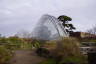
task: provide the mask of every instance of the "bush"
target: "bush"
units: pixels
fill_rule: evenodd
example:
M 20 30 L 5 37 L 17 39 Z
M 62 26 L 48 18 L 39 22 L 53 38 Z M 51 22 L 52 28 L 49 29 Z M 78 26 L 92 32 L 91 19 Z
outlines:
M 77 61 L 77 60 L 81 60 L 82 58 L 81 57 L 83 57 L 83 55 L 81 54 L 81 52 L 80 52 L 79 44 L 80 44 L 76 38 L 64 38 L 64 39 L 62 39 L 62 40 L 57 42 L 57 46 L 56 49 L 54 51 L 53 54 L 52 54 L 55 60 L 57 61 L 58 64 L 60 62 L 67 59 L 66 58 L 68 58 L 68 60 L 71 60 L 72 57 L 74 59 L 74 61 L 72 60 L 73 62 L 75 61 L 75 58 L 77 58 L 77 60 L 76 60 Z M 79 64 L 81 61 L 80 62 L 78 61 Z M 74 57 L 76 57 L 74 58 Z M 82 62 L 83 62 L 83 61 Z
M 62 55 L 63 57 L 72 56 L 77 56 L 81 55 L 79 45 L 79 41 L 78 43 L 77 39 L 73 38 L 65 38 L 62 40 L 57 42 L 57 48 L 54 50 L 56 54 Z
M 40 56 L 45 57 L 49 57 L 49 51 L 45 48 L 38 48 L 36 51 L 37 55 Z
M 68 37 L 68 38 L 65 38 L 59 41 L 50 41 L 48 43 L 45 44 L 45 48 L 47 48 L 49 51 L 51 55 L 50 56 L 52 57 L 48 59 L 54 59 L 55 64 L 63 64 L 63 63 L 68 63 L 69 62 L 71 63 L 72 62 L 72 63 L 81 64 L 83 63 L 86 62 L 86 58 L 81 54 L 80 49 L 79 47 L 80 45 L 79 41 L 76 38 L 70 38 Z M 45 62 L 48 62 L 48 61 L 45 61 Z M 46 55 L 48 55 L 47 53 Z M 49 62 L 50 62 L 50 61 Z M 46 63 L 45 63 L 46 64 Z M 51 64 L 51 63 L 50 64 Z
M 45 44 L 46 41 L 45 40 L 41 40 L 33 39 L 32 43 L 31 41 L 32 45 L 36 48 L 41 47 Z
M 57 43 L 56 41 L 47 41 L 43 46 L 43 47 L 48 49 L 50 51 L 56 49 Z
M 6 63 L 10 60 L 11 56 L 11 52 L 3 46 L 0 46 L 0 64 L 2 64 Z

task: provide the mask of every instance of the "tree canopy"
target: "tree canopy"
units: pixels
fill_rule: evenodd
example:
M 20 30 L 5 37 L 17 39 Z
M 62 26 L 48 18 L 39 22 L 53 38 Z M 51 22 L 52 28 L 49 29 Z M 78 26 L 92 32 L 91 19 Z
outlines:
M 62 23 L 62 24 L 66 30 L 66 31 L 70 33 L 74 31 L 72 30 L 75 30 L 76 29 L 73 24 L 69 23 L 69 21 L 72 21 L 72 18 L 68 16 L 64 15 L 62 15 L 58 17 L 59 21 L 63 22 Z

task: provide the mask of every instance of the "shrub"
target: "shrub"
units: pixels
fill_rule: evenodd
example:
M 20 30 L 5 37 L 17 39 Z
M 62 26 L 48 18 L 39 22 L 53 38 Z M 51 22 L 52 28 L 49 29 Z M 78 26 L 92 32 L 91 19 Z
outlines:
M 73 38 L 65 38 L 62 40 L 57 42 L 57 47 L 55 51 L 57 54 L 63 55 L 63 57 L 72 56 L 77 56 L 81 55 L 79 45 L 79 41 L 78 43 L 77 39 Z
M 49 51 L 45 48 L 38 48 L 36 51 L 36 52 L 38 56 L 47 57 L 49 56 Z
M 66 60 L 67 57 L 69 59 L 73 57 L 74 57 L 78 59 L 83 59 L 81 57 L 83 56 L 80 51 L 79 44 L 80 44 L 76 38 L 71 38 L 67 37 L 69 38 L 65 38 L 60 41 L 57 42 L 57 46 L 53 53 L 53 55 L 57 62 L 58 63 L 64 60 Z M 75 58 L 73 58 L 73 59 L 74 59 Z M 74 62 L 74 61 L 73 60 L 73 62 Z M 79 64 L 79 61 L 78 62 Z M 82 60 L 82 62 L 83 62 L 83 61 Z
M 11 56 L 11 52 L 3 46 L 0 46 L 0 64 L 2 64 L 6 63 L 10 60 Z
M 33 39 L 31 43 L 32 45 L 32 47 L 37 48 L 43 47 L 42 46 L 46 43 L 44 42 L 46 41 L 42 40 Z
M 56 41 L 48 41 L 42 46 L 45 48 L 46 48 L 50 51 L 56 49 L 57 44 Z
M 71 37 L 70 38 L 68 37 L 68 38 L 63 38 L 62 40 L 59 40 L 59 41 L 50 41 L 49 42 L 45 44 L 45 48 L 47 48 L 49 51 L 51 55 L 50 56 L 52 57 L 48 59 L 54 59 L 55 62 L 55 64 L 59 64 L 60 63 L 60 64 L 63 64 L 64 62 L 73 62 L 74 63 L 80 64 L 81 63 L 82 64 L 83 62 L 85 62 L 85 59 L 84 56 L 81 54 L 80 49 L 79 47 L 80 45 L 79 45 L 80 44 L 79 41 L 76 38 L 71 38 Z M 46 55 L 48 55 L 47 53 Z M 50 62 L 50 61 L 49 61 Z M 45 63 L 46 64 L 46 63 Z M 50 64 L 51 64 L 51 63 Z

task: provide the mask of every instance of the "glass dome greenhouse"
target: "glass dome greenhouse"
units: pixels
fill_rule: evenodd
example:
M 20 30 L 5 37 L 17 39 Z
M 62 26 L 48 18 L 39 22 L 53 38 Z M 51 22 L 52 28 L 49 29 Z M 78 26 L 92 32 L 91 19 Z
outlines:
M 34 29 L 33 33 L 33 37 L 37 39 L 46 40 L 55 40 L 60 38 L 61 37 L 68 37 L 69 35 L 66 31 L 61 23 L 58 19 L 53 16 L 49 15 L 43 15 L 39 21 Z

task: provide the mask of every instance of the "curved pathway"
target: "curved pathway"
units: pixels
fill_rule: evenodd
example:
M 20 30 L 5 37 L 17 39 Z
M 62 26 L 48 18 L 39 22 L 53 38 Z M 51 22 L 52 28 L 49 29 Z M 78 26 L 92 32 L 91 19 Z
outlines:
M 18 50 L 17 52 L 16 50 L 14 57 L 12 59 L 10 64 L 37 64 L 44 60 L 44 58 L 39 57 L 33 52 L 35 51 L 29 50 Z

